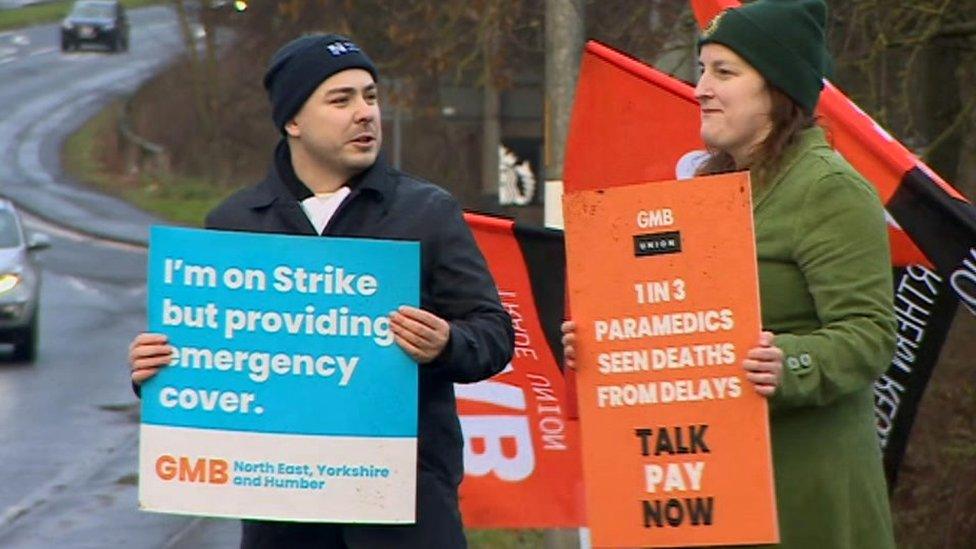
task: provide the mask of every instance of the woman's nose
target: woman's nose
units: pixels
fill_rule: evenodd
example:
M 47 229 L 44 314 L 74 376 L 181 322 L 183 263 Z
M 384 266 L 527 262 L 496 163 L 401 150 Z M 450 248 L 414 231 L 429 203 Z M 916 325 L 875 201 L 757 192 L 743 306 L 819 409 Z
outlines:
M 700 77 L 695 87 L 694 92 L 695 99 L 700 101 L 702 98 L 710 96 L 711 94 L 710 80 L 706 73 L 703 73 Z

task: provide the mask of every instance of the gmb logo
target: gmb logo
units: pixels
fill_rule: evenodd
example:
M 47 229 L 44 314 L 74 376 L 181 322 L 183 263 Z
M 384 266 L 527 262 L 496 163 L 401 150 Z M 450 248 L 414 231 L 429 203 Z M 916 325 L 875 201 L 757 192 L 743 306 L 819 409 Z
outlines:
M 163 454 L 155 462 L 155 473 L 162 481 L 219 484 L 226 484 L 229 480 L 228 472 L 229 464 L 227 460 L 214 458 L 192 458 L 185 456 L 175 456 Z

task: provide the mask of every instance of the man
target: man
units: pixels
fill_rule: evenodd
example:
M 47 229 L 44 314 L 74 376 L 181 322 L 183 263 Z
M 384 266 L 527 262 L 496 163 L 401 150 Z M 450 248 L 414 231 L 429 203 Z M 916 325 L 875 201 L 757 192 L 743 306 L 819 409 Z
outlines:
M 299 38 L 282 47 L 272 58 L 263 82 L 271 100 L 274 121 L 283 136 L 275 150 L 273 164 L 264 180 L 229 197 L 207 216 L 206 227 L 215 229 L 295 234 L 415 240 L 421 247 L 421 308 L 403 307 L 390 315 L 396 343 L 420 365 L 419 378 L 417 524 L 408 526 L 374 526 L 243 521 L 242 547 L 456 548 L 466 546 L 458 506 L 457 489 L 463 475 L 462 440 L 452 384 L 482 380 L 502 370 L 511 358 L 514 343 L 511 319 L 501 307 L 493 280 L 455 201 L 446 191 L 388 167 L 380 155 L 381 130 L 376 67 L 354 43 L 339 35 L 315 35 Z M 130 346 L 131 378 L 138 386 L 170 361 L 171 350 L 162 334 L 140 334 Z

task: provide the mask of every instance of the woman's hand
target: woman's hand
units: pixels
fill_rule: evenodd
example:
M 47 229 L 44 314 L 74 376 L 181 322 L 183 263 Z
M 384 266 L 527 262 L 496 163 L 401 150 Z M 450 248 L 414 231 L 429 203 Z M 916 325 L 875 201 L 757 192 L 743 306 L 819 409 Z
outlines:
M 575 362 L 576 354 L 575 350 L 576 338 L 576 323 L 568 319 L 561 324 L 562 339 L 564 364 L 568 368 L 576 370 Z
M 749 350 L 743 362 L 743 366 L 747 373 L 746 377 L 748 381 L 752 382 L 757 393 L 768 398 L 774 395 L 782 380 L 783 366 L 783 351 L 773 345 L 773 332 L 763 331 L 760 335 L 758 346 Z
M 165 335 L 156 333 L 140 333 L 129 345 L 129 363 L 131 371 L 131 379 L 138 386 L 158 373 L 161 368 L 167 366 L 172 359 L 173 351 Z

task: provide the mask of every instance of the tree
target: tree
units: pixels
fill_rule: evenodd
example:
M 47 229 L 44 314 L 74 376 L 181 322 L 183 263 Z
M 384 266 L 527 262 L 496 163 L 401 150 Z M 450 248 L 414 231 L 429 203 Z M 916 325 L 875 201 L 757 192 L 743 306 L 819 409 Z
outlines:
M 976 81 L 972 68 L 976 59 L 976 2 L 969 0 L 863 0 L 842 2 L 830 1 L 831 15 L 829 23 L 832 51 L 836 53 L 834 82 L 840 86 L 877 121 L 919 154 L 928 164 L 945 178 L 973 196 L 976 189 L 976 178 L 961 169 L 964 151 L 974 145 L 972 134 L 976 96 L 971 91 Z

